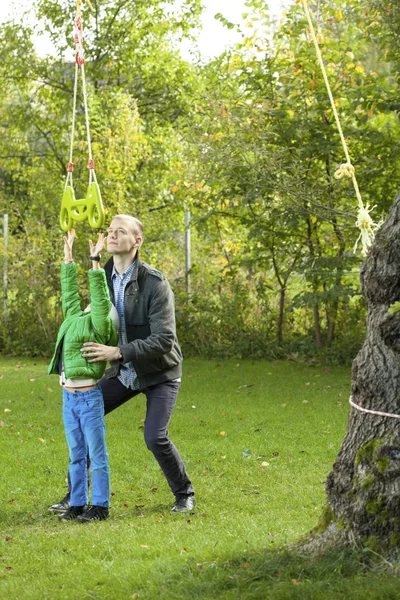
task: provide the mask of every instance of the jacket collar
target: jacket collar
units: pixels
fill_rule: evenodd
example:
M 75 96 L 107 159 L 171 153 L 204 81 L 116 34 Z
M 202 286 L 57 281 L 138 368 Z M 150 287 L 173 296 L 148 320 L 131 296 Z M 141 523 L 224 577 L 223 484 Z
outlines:
M 104 266 L 104 269 L 106 273 L 107 280 L 111 283 L 111 279 L 114 265 L 114 260 L 112 256 L 106 263 Z M 141 268 L 142 263 L 139 257 L 139 252 L 137 252 L 135 259 L 136 263 L 137 261 L 136 267 L 133 271 L 131 276 L 130 281 L 134 281 L 137 282 L 138 274 L 140 266 Z

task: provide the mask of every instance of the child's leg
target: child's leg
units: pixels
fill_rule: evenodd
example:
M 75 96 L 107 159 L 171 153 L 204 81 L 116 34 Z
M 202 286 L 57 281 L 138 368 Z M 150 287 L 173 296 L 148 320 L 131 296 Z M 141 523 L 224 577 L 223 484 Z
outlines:
M 101 388 L 97 385 L 96 387 L 84 393 L 86 398 L 85 412 L 81 413 L 81 425 L 85 438 L 91 462 L 92 476 L 92 505 L 96 506 L 109 507 L 110 489 L 110 480 L 108 460 L 105 438 L 104 406 Z
M 70 462 L 69 467 L 69 472 L 71 483 L 71 491 L 70 506 L 85 506 L 88 502 L 87 459 L 87 448 L 83 432 L 81 427 L 79 415 L 82 409 L 82 394 L 78 392 L 69 392 L 63 388 L 63 417 L 66 436 L 69 449 Z

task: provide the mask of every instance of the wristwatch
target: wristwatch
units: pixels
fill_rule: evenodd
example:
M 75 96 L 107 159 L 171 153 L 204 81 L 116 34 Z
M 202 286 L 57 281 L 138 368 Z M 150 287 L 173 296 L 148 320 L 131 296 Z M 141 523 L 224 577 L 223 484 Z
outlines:
M 101 260 L 101 256 L 100 254 L 96 256 L 92 256 L 88 257 L 90 258 L 90 260 L 99 262 Z

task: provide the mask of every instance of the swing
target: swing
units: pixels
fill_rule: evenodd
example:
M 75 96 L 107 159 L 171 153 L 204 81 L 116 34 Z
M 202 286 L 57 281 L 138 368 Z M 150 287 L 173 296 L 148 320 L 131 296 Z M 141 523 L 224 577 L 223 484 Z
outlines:
M 91 147 L 86 85 L 84 67 L 85 63 L 83 47 L 83 38 L 81 12 L 81 6 L 82 0 L 77 0 L 74 37 L 76 47 L 75 62 L 75 71 L 70 149 L 70 153 L 64 190 L 62 200 L 59 221 L 61 229 L 66 232 L 72 229 L 74 221 L 81 222 L 87 219 L 91 228 L 101 228 L 104 223 L 104 209 L 99 186 L 97 181 Z M 73 170 L 73 145 L 76 116 L 76 105 L 79 70 L 80 66 L 82 77 L 82 85 L 86 128 L 89 160 L 88 158 L 89 182 L 85 198 L 81 199 L 75 199 L 72 174 Z
M 341 165 L 335 173 L 335 178 L 340 179 L 345 176 L 351 177 L 358 202 L 358 212 L 356 224 L 360 230 L 360 234 L 354 246 L 354 252 L 356 251 L 358 243 L 361 239 L 362 253 L 365 257 L 369 248 L 372 244 L 374 240 L 376 231 L 382 223 L 374 224 L 369 211 L 376 207 L 370 208 L 368 203 L 364 206 L 361 196 L 355 174 L 355 169 L 351 162 L 349 153 L 342 129 L 339 117 L 326 72 L 321 52 L 315 32 L 312 21 L 311 13 L 308 6 L 308 0 L 303 0 L 304 9 L 314 44 L 318 60 L 322 73 L 340 137 L 347 162 Z

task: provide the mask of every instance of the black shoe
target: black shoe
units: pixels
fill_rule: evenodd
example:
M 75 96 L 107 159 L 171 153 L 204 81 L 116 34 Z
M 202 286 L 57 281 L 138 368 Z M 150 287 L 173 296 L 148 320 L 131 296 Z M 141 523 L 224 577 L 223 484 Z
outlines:
M 61 521 L 69 521 L 74 520 L 78 518 L 78 516 L 83 514 L 86 508 L 86 506 L 70 506 L 67 511 L 57 517 Z
M 88 511 L 81 515 L 77 517 L 79 522 L 84 523 L 93 521 L 106 520 L 109 516 L 109 509 L 106 507 L 96 506 L 92 506 Z
M 70 506 L 70 493 L 68 492 L 64 498 L 60 501 L 59 502 L 54 504 L 49 507 L 49 511 L 54 512 L 60 512 L 65 513 L 63 512 L 67 511 Z
M 171 512 L 176 513 L 192 512 L 196 504 L 194 495 L 187 495 L 185 496 L 178 496 L 174 505 L 171 510 Z

